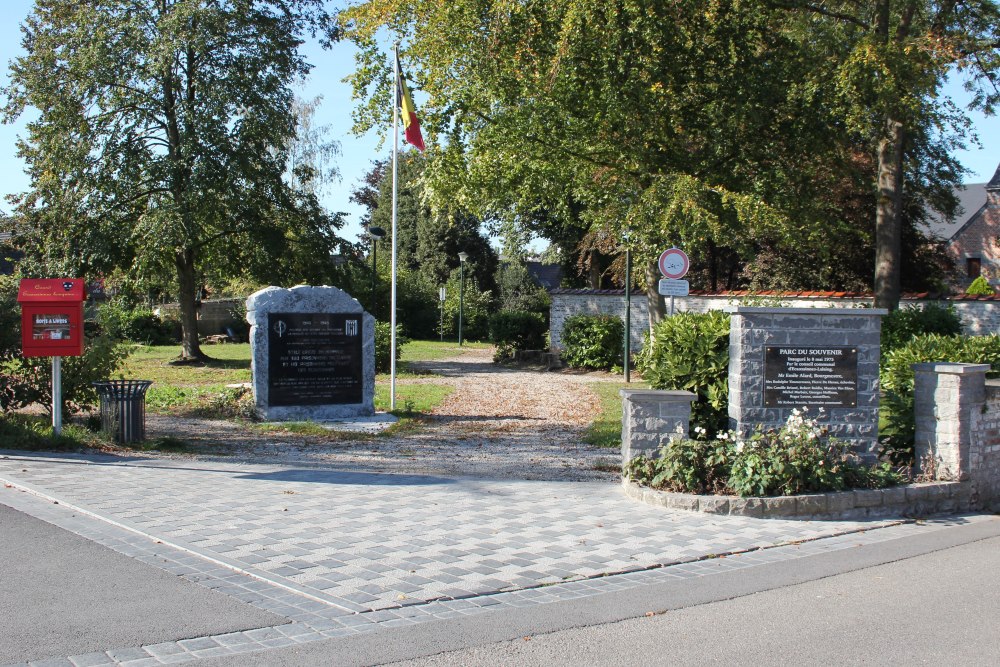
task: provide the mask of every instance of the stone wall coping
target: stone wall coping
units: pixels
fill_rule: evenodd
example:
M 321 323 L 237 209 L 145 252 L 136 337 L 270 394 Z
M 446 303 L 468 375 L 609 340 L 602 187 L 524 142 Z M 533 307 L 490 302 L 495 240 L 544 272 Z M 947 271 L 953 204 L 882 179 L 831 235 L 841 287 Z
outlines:
M 624 399 L 636 401 L 655 401 L 653 400 L 672 402 L 692 402 L 697 400 L 697 395 L 691 392 L 680 390 L 651 390 L 621 389 L 619 395 Z
M 658 490 L 643 486 L 624 477 L 621 484 L 626 495 L 643 503 L 672 510 L 698 511 L 703 513 L 773 519 L 833 520 L 898 517 L 919 517 L 937 514 L 950 514 L 978 509 L 976 488 L 972 482 L 940 482 L 918 483 L 881 489 L 859 489 L 837 492 L 789 496 L 743 498 L 734 496 L 699 495 Z
M 738 314 L 777 314 L 800 315 L 825 315 L 848 316 L 888 316 L 888 309 L 872 308 L 845 308 L 827 307 L 819 308 L 797 307 L 762 307 L 742 306 L 738 305 L 723 309 L 727 312 Z
M 989 371 L 991 367 L 989 364 L 977 364 L 953 362 L 924 362 L 911 365 L 915 372 L 932 372 L 940 374 L 950 374 L 961 375 L 981 373 L 985 373 Z

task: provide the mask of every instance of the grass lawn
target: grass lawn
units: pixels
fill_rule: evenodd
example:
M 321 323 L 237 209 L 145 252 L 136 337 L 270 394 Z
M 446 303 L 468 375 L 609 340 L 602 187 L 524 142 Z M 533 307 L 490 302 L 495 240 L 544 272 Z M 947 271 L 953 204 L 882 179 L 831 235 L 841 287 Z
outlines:
M 586 443 L 597 447 L 616 448 L 621 447 L 622 415 L 622 400 L 619 394 L 620 389 L 626 388 L 635 389 L 648 389 L 648 384 L 634 382 L 627 384 L 623 382 L 601 382 L 588 385 L 598 396 L 600 400 L 600 412 L 598 416 L 585 432 L 583 438 Z
M 225 344 L 203 347 L 204 352 L 213 360 L 200 364 L 170 365 L 170 361 L 180 356 L 180 346 L 135 346 L 118 374 L 122 377 L 150 380 L 154 383 L 147 392 L 147 406 L 151 411 L 181 414 L 195 414 L 225 417 L 228 404 L 240 399 L 240 390 L 227 389 L 226 385 L 250 382 L 250 344 Z M 450 385 L 424 384 L 415 385 L 397 384 L 397 413 L 412 414 L 428 413 L 454 390 Z M 408 362 L 446 358 L 459 354 L 461 350 L 456 343 L 433 341 L 413 341 L 403 346 L 397 377 L 403 380 L 421 375 L 407 370 Z M 376 380 L 375 406 L 378 411 L 389 410 L 389 374 L 380 374 Z M 473 343 L 467 347 L 486 348 L 487 344 Z

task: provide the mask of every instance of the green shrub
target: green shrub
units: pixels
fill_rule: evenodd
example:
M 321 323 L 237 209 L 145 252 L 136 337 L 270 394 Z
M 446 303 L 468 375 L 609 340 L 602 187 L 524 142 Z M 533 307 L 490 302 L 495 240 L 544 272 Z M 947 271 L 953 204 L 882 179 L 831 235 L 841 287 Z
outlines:
M 490 340 L 495 346 L 494 362 L 507 361 L 513 358 L 516 351 L 543 349 L 545 342 L 546 324 L 543 316 L 539 313 L 522 311 L 503 311 L 492 316 L 489 321 Z
M 164 320 L 153 314 L 150 309 L 139 306 L 130 306 L 120 301 L 111 301 L 99 306 L 97 322 L 104 334 L 117 341 L 127 341 L 149 345 L 163 345 L 178 342 L 179 324 L 173 320 Z
M 624 326 L 620 318 L 606 315 L 577 315 L 566 319 L 564 325 L 561 338 L 563 349 L 561 357 L 570 367 L 596 369 L 610 369 L 623 363 L 623 348 Z
M 391 326 L 389 322 L 376 321 L 375 326 L 375 367 L 376 373 L 386 373 L 391 371 Z M 408 339 L 402 335 L 402 326 L 397 324 L 396 349 L 396 361 L 399 362 L 402 347 L 408 342 Z
M 965 293 L 969 295 L 976 295 L 991 296 L 997 293 L 995 290 L 983 276 L 979 276 L 974 279 L 967 289 Z
M 20 307 L 16 301 L 19 281 L 16 276 L 0 276 L 0 412 L 15 410 L 37 402 L 51 408 L 51 359 L 47 357 L 23 357 L 21 347 Z M 125 357 L 125 350 L 109 337 L 99 334 L 92 322 L 85 323 L 86 337 L 83 356 L 62 358 L 62 389 L 65 412 L 79 411 L 97 402 L 96 390 L 90 385 L 92 381 L 109 379 Z
M 880 437 L 884 456 L 896 464 L 913 464 L 914 413 L 913 402 L 914 375 L 912 365 L 917 363 L 936 362 L 952 362 L 989 364 L 994 372 L 1000 370 L 1000 336 L 941 336 L 934 333 L 916 337 L 897 349 L 891 351 L 883 357 L 880 372 L 880 384 L 883 394 L 881 409 Z
M 626 468 L 629 477 L 648 486 L 677 492 L 701 494 L 724 494 L 729 492 L 728 480 L 733 450 L 729 441 L 720 439 L 706 440 L 694 440 L 682 437 L 663 447 L 657 458 L 638 457 L 632 460 Z
M 525 311 L 537 313 L 547 316 L 551 300 L 546 290 L 538 285 L 535 281 L 524 262 L 516 260 L 502 263 L 497 270 L 497 283 L 499 295 L 499 308 L 503 311 Z
M 97 393 L 91 382 L 110 379 L 126 356 L 125 348 L 105 335 L 87 335 L 82 356 L 63 357 L 61 365 L 61 385 L 65 412 L 76 412 L 95 405 L 97 401 Z M 21 357 L 19 352 L 0 357 L 0 411 L 15 410 L 34 403 L 51 406 L 51 359 L 47 357 Z
M 742 497 L 756 497 L 836 491 L 854 488 L 880 488 L 901 483 L 905 478 L 884 463 L 868 467 L 842 443 L 828 437 L 816 420 L 806 418 L 802 412 L 795 411 L 780 430 L 758 431 L 745 440 L 730 432 L 720 433 L 714 441 L 678 439 L 663 447 L 658 458 L 637 457 L 626 466 L 626 474 L 638 483 L 658 488 L 693 493 L 733 493 Z M 697 433 L 704 435 L 704 429 L 697 428 Z
M 924 308 L 915 307 L 898 309 L 891 312 L 882 320 L 881 331 L 881 352 L 883 356 L 907 343 L 916 336 L 927 334 L 937 334 L 945 336 L 958 335 L 962 333 L 961 320 L 953 307 L 934 304 L 927 304 Z
M 706 429 L 711 438 L 728 427 L 728 378 L 730 318 L 728 314 L 717 311 L 702 314 L 682 312 L 664 319 L 656 325 L 652 343 L 647 336 L 645 345 L 636 360 L 637 367 L 651 388 L 659 390 L 684 390 L 694 392 L 698 397 L 692 406 L 692 424 Z

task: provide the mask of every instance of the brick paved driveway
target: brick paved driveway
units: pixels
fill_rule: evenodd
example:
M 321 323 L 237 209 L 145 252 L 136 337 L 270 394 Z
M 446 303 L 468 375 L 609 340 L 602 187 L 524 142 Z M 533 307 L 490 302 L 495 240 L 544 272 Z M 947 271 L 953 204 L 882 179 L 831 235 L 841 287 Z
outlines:
M 443 599 L 467 598 L 653 567 L 697 558 L 858 530 L 867 524 L 852 522 L 801 522 L 713 516 L 653 508 L 627 499 L 616 485 L 595 483 L 472 480 L 426 476 L 355 473 L 259 465 L 87 457 L 42 458 L 13 455 L 0 460 L 0 477 L 9 484 L 29 490 L 219 564 L 300 593 L 345 612 L 366 612 Z

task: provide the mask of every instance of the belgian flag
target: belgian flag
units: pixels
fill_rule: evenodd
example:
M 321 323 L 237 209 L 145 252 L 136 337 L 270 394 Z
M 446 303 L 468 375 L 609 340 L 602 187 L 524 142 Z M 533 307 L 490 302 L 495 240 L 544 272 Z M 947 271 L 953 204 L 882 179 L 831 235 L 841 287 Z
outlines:
M 404 126 L 404 134 L 407 142 L 421 151 L 425 151 L 425 147 L 414 105 L 408 89 L 397 56 L 397 103 L 400 109 Z

